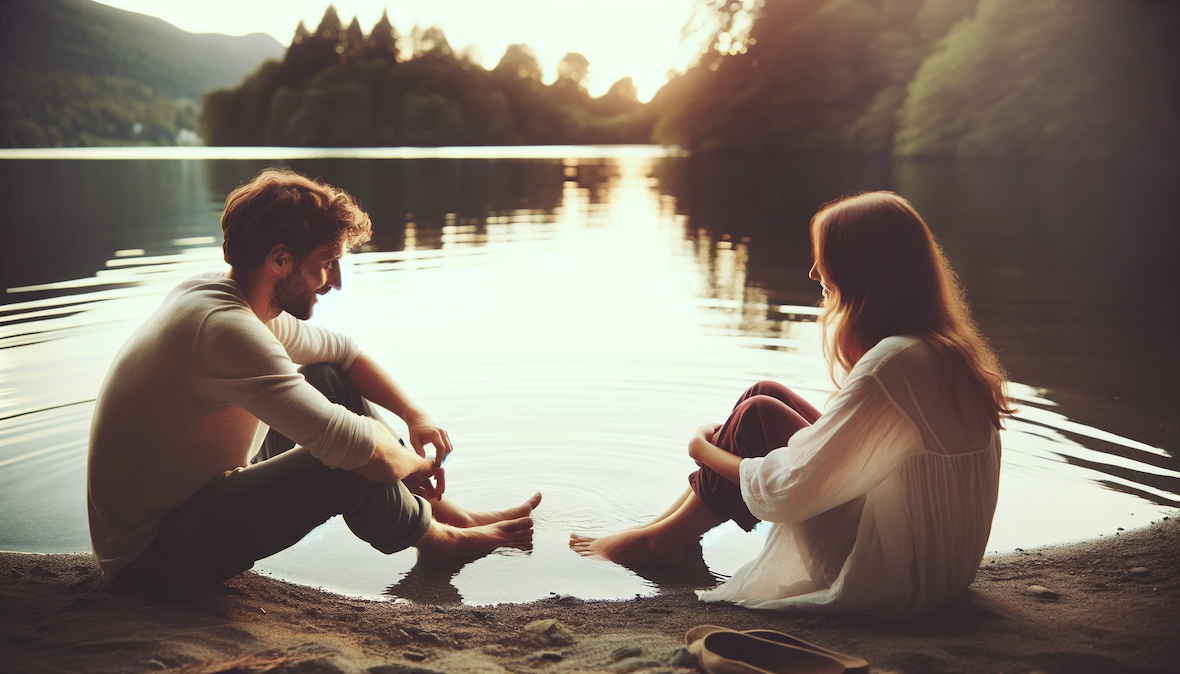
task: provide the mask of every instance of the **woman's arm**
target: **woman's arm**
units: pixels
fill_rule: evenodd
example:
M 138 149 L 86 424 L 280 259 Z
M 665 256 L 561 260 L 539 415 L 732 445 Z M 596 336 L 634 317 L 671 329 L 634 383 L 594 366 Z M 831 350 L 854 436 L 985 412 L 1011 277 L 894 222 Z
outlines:
M 740 466 L 743 458 L 735 455 L 713 444 L 711 440 L 722 424 L 708 424 L 699 428 L 697 432 L 689 442 L 689 455 L 700 464 L 708 467 L 735 484 L 740 483 Z

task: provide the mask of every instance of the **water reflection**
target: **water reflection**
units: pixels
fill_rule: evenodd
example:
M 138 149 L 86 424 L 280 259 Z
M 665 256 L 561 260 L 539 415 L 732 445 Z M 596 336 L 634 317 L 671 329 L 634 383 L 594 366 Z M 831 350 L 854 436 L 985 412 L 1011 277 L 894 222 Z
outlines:
M 676 586 L 702 586 L 731 573 L 758 550 L 764 532 L 724 527 L 705 536 L 698 556 L 675 570 L 630 569 L 580 559 L 565 547 L 569 531 L 609 531 L 648 520 L 681 492 L 693 465 L 684 448 L 693 428 L 726 415 L 735 397 L 754 380 L 776 378 L 821 406 L 832 388 L 820 352 L 805 222 L 818 204 L 842 192 L 901 184 L 928 217 L 956 263 L 1015 378 L 1043 388 L 1012 384 L 1022 410 L 1006 431 L 1001 501 L 989 550 L 1087 538 L 1156 518 L 1180 499 L 1180 467 L 1169 453 L 1102 419 L 1110 399 L 1085 393 L 1113 380 L 1147 398 L 1160 393 L 1136 373 L 1139 358 L 1168 362 L 1151 337 L 1135 342 L 1142 353 L 1095 360 L 1077 344 L 1059 344 L 1064 330 L 1102 340 L 1104 318 L 1117 314 L 1128 333 L 1170 318 L 1137 317 L 1099 284 L 1038 283 L 1056 275 L 1093 275 L 1068 267 L 1097 255 L 1072 239 L 1054 249 L 1055 224 L 1032 234 L 1005 220 L 1013 251 L 987 237 L 986 190 L 1016 187 L 981 175 L 876 163 L 791 165 L 580 156 L 522 160 L 291 159 L 289 166 L 353 190 L 373 216 L 377 236 L 367 249 L 346 258 L 345 291 L 325 296 L 312 320 L 348 332 L 389 368 L 456 441 L 448 481 L 453 496 L 476 509 L 502 508 L 543 490 L 533 550 L 499 552 L 447 568 L 416 564 L 412 552 L 386 557 L 370 549 L 336 519 L 258 568 L 291 580 L 361 595 L 390 594 L 419 601 L 489 603 L 565 595 L 619 599 Z M 3 161 L 5 230 L 6 294 L 0 319 L 0 548 L 51 551 L 88 550 L 84 505 L 85 439 L 97 387 L 114 352 L 175 283 L 191 274 L 221 267 L 217 218 L 224 195 L 268 162 L 245 159 L 228 161 L 81 162 Z M 1136 261 L 1144 278 L 1162 278 L 1156 251 Z M 1018 216 L 1026 229 L 1041 222 L 1026 193 Z M 1140 245 L 1167 243 L 1169 234 L 1153 230 L 1130 237 Z M 38 251 L 53 252 L 44 266 L 29 260 Z M 1088 381 L 1079 394 L 1065 389 L 1077 378 Z M 949 209 L 955 196 L 972 212 Z M 1036 256 L 1023 249 L 1043 238 Z

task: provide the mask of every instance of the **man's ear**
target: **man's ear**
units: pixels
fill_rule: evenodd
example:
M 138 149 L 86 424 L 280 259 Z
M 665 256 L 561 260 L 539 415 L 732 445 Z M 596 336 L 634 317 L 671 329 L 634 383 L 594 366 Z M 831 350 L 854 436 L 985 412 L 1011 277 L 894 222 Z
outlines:
M 293 264 L 294 259 L 287 247 L 283 244 L 276 244 L 268 253 L 265 263 L 270 270 L 279 274 L 286 274 Z

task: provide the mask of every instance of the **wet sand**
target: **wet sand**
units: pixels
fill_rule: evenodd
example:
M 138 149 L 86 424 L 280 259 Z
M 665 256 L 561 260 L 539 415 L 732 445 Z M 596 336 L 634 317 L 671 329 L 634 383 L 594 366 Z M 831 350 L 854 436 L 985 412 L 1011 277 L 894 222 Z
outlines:
M 877 673 L 963 672 L 1060 673 L 1168 672 L 1180 670 L 1180 526 L 1174 517 L 1139 530 L 1075 545 L 1022 551 L 986 558 L 972 588 L 956 603 L 917 619 L 896 622 L 855 616 L 788 615 L 701 604 L 691 591 L 704 565 L 690 561 L 675 570 L 641 572 L 664 588 L 658 597 L 616 602 L 555 598 L 529 604 L 473 607 L 454 604 L 448 580 L 454 569 L 420 570 L 398 586 L 410 588 L 418 601 L 373 602 L 347 598 L 249 573 L 233 579 L 221 590 L 195 600 L 170 602 L 114 593 L 106 587 L 91 556 L 0 553 L 0 672 L 372 672 L 376 674 L 428 674 L 432 672 L 692 672 L 694 668 L 670 665 L 686 629 L 705 622 L 738 629 L 773 628 L 866 658 Z M 1032 585 L 1043 586 L 1060 596 L 1046 599 L 1027 590 Z

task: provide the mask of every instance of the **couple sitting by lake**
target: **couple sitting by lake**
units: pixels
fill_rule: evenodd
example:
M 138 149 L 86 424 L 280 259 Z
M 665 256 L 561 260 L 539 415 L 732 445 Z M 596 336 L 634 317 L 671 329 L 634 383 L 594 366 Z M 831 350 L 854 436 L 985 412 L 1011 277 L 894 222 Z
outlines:
M 503 512 L 473 513 L 444 496 L 450 439 L 386 372 L 346 336 L 306 323 L 319 296 L 341 287 L 340 258 L 370 237 L 370 219 L 345 192 L 285 170 L 267 169 L 228 196 L 222 217 L 223 249 L 230 272 L 197 275 L 179 284 L 118 353 L 99 393 L 90 436 L 88 503 L 92 545 L 102 569 L 115 586 L 168 594 L 185 594 L 224 581 L 296 542 L 338 513 L 356 535 L 386 554 L 416 546 L 422 561 L 459 559 L 504 546 L 528 547 L 541 494 Z M 970 317 L 960 286 L 923 220 L 904 198 L 874 191 L 824 206 L 811 221 L 814 264 L 810 274 L 822 287 L 824 348 L 837 389 L 822 413 L 780 383 L 760 382 L 744 392 L 725 423 L 701 426 L 687 445 L 699 467 L 682 497 L 650 524 L 606 537 L 570 536 L 574 552 L 627 564 L 673 564 L 707 531 L 731 519 L 747 531 L 763 520 L 772 523 L 763 552 L 719 587 L 700 593 L 702 599 L 770 609 L 857 612 L 896 617 L 915 615 L 957 597 L 973 579 L 987 542 L 997 497 L 1002 416 L 1009 414 L 1002 370 Z M 406 422 L 409 446 L 375 413 L 376 404 Z

